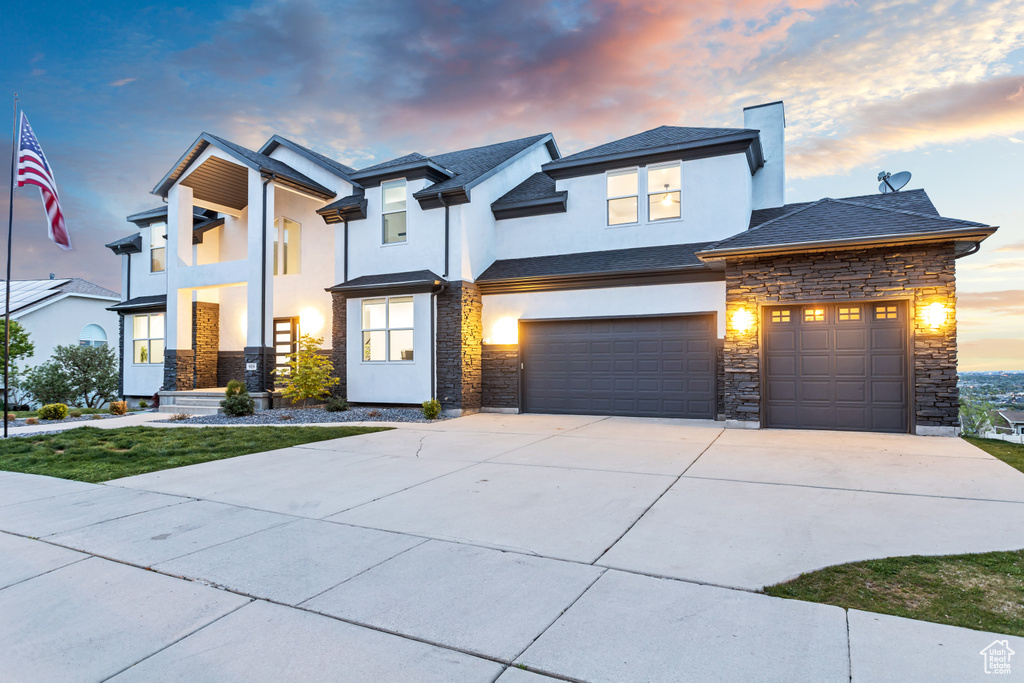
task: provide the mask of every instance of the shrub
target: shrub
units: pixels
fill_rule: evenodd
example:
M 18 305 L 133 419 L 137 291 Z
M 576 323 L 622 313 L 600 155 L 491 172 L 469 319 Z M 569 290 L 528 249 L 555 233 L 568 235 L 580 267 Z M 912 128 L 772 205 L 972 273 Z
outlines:
M 277 378 L 283 385 L 283 397 L 296 403 L 309 399 L 321 399 L 329 395 L 330 388 L 340 383 L 340 378 L 330 376 L 333 372 L 333 365 L 329 358 L 320 353 L 320 348 L 324 338 L 315 338 L 310 335 L 302 335 L 299 340 L 297 352 L 288 355 L 288 371 Z
M 18 418 L 13 413 L 9 413 L 6 418 L 7 421 L 14 421 Z
M 148 403 L 144 400 L 140 400 L 138 403 L 138 408 L 143 410 L 148 408 Z
M 255 411 L 255 400 L 250 396 L 246 387 L 241 381 L 233 380 L 228 383 L 226 390 L 226 398 L 220 402 L 226 415 L 232 416 L 243 416 L 252 415 Z
M 28 370 L 22 383 L 27 392 L 39 403 L 44 404 L 69 403 L 74 402 L 75 395 L 70 381 L 59 365 L 55 361 L 50 360 Z
M 62 403 L 52 403 L 41 407 L 38 411 L 39 417 L 46 420 L 61 420 L 68 416 L 68 406 Z
M 370 409 L 366 414 L 367 417 L 372 418 L 380 417 L 383 413 L 377 409 Z
M 30 405 L 26 404 L 14 404 L 9 407 L 9 410 L 16 411 L 30 411 L 31 409 Z
M 328 412 L 343 412 L 349 410 L 349 405 L 346 399 L 342 398 L 331 398 L 326 401 L 325 408 Z
M 93 413 L 88 417 L 93 420 L 98 420 L 103 419 L 103 415 L 98 413 Z
M 31 417 L 26 419 L 26 425 L 34 425 L 38 424 L 38 419 L 36 418 Z
M 116 397 L 118 382 L 117 360 L 113 348 L 108 346 L 96 347 L 75 344 L 55 347 L 51 360 L 44 364 L 53 367 L 45 377 L 50 389 L 66 390 L 68 399 L 77 405 L 90 408 L 99 408 Z M 46 389 L 31 379 L 28 388 L 40 402 L 47 402 L 44 398 L 36 394 L 36 389 Z M 58 382 L 53 375 L 53 370 L 63 377 L 63 382 Z M 31 372 L 34 378 L 38 368 Z
M 429 420 L 433 420 L 440 416 L 441 410 L 441 404 L 435 399 L 431 399 L 422 403 L 422 412 L 425 418 Z
M 109 410 L 110 414 L 115 415 L 126 415 L 128 410 L 126 401 L 114 401 L 109 404 Z
M 960 420 L 963 433 L 967 435 L 979 436 L 989 431 L 992 427 L 990 416 L 994 406 L 980 397 L 974 392 L 966 390 L 960 393 L 959 405 L 960 411 Z
M 68 416 L 74 418 L 78 418 L 82 417 L 83 413 L 81 410 L 70 410 L 68 414 Z
M 175 413 L 177 414 L 172 414 L 169 418 L 170 421 L 181 421 L 189 419 L 191 415 L 187 413 Z

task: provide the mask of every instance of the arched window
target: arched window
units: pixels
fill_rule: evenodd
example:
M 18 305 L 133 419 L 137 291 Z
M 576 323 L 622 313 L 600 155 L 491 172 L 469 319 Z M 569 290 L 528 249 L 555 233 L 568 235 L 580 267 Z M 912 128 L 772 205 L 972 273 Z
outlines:
M 89 324 L 84 327 L 79 337 L 79 344 L 85 346 L 95 346 L 97 347 L 106 346 L 107 342 L 107 336 L 102 327 L 96 324 Z

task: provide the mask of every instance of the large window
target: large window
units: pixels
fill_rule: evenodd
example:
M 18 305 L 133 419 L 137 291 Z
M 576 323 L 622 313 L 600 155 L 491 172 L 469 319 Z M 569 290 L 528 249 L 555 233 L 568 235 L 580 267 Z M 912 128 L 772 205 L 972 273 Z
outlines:
M 620 225 L 638 222 L 638 169 L 627 169 L 608 172 L 606 177 L 607 191 L 607 213 L 608 225 Z
M 273 243 L 273 275 L 281 275 L 296 274 L 300 273 L 301 225 L 297 222 L 285 217 L 280 217 L 275 222 L 275 229 Z
M 99 347 L 106 346 L 107 342 L 107 336 L 105 331 L 99 324 L 89 324 L 84 327 L 79 336 L 79 345 Z
M 159 313 L 137 315 L 133 316 L 133 363 L 138 364 L 164 363 L 164 313 Z
M 649 211 L 648 216 L 650 221 L 654 221 L 680 218 L 681 214 L 680 187 L 680 166 L 678 162 L 654 166 L 648 166 L 647 171 L 648 201 Z
M 413 321 L 413 296 L 404 296 L 364 300 L 362 306 L 363 360 L 369 362 L 390 362 L 413 361 Z
M 167 228 L 165 224 L 159 223 L 150 225 L 150 240 L 151 244 L 150 253 L 150 264 L 152 273 L 164 272 L 166 268 L 166 242 L 165 233 Z
M 406 241 L 406 180 L 398 180 L 382 183 L 383 244 L 401 243 Z

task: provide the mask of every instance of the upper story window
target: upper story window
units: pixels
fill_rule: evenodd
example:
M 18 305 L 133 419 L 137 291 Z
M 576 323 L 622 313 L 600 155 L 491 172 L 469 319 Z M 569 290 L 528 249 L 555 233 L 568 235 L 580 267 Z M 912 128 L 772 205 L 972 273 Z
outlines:
M 678 162 L 647 167 L 647 190 L 648 194 L 649 220 L 654 221 L 680 218 L 681 214 L 681 168 Z
M 155 313 L 153 314 L 142 314 L 133 316 L 133 360 L 134 364 L 158 363 L 162 364 L 164 360 L 164 313 Z
M 407 223 L 406 212 L 407 201 L 406 196 L 407 185 L 405 179 L 382 183 L 383 244 L 401 243 L 406 241 L 406 227 Z
M 151 273 L 164 272 L 166 268 L 166 239 L 165 234 L 166 228 L 166 224 L 154 224 L 150 226 L 150 263 Z
M 620 225 L 638 222 L 638 169 L 627 169 L 608 172 L 606 176 L 607 198 L 607 215 L 608 225 Z
M 107 335 L 103 328 L 97 324 L 89 324 L 84 327 L 79 336 L 79 345 L 101 347 L 107 345 Z
M 300 274 L 301 234 L 301 225 L 297 222 L 285 217 L 280 217 L 275 222 L 275 229 L 273 243 L 273 275 Z
M 402 296 L 364 300 L 362 306 L 363 361 L 378 362 L 412 361 L 414 359 L 413 348 L 414 334 L 413 323 L 414 301 L 412 296 Z

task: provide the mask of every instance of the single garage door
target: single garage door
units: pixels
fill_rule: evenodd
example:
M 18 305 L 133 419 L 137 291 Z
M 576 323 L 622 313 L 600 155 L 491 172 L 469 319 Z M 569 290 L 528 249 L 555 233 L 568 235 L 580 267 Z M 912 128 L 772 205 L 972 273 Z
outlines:
M 523 403 L 526 412 L 702 418 L 714 419 L 716 398 L 715 373 L 715 332 L 713 315 L 628 318 L 522 322 L 520 343 L 523 354 Z
M 766 384 L 765 410 L 767 427 L 894 432 L 907 432 L 909 428 L 909 394 L 907 336 L 907 306 L 901 302 L 870 302 L 781 306 L 764 309 Z

